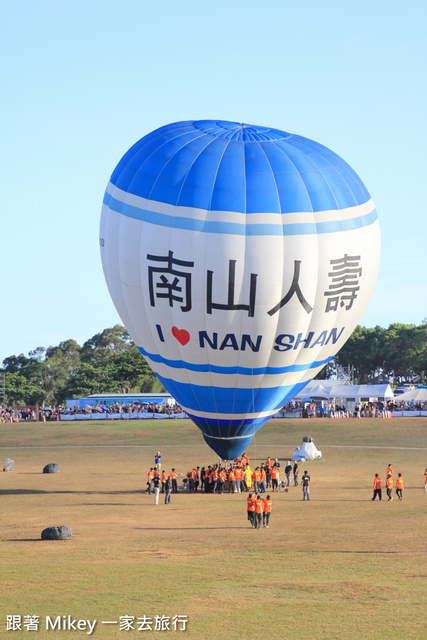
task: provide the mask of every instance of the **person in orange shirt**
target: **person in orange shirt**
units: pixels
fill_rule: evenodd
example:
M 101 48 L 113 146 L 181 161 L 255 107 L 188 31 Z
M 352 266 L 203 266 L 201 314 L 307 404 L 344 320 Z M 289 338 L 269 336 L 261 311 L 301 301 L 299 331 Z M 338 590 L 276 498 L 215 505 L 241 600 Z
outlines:
M 393 471 L 392 464 L 390 463 L 387 468 L 386 473 L 387 478 L 388 476 L 393 474 Z
M 262 528 L 263 510 L 264 506 L 264 502 L 261 498 L 260 495 L 257 495 L 255 502 L 256 524 L 256 528 Z
M 236 478 L 235 473 L 233 468 L 232 467 L 229 471 L 228 476 L 230 482 L 229 489 L 229 493 L 234 493 L 235 491 L 235 482 Z
M 279 477 L 279 468 L 275 466 L 271 468 L 272 484 L 272 491 L 274 492 L 280 490 L 278 489 Z
M 166 482 L 167 480 L 167 476 L 165 471 L 163 471 L 161 475 L 161 487 L 162 485 L 161 492 L 162 494 L 165 493 Z
M 172 485 L 172 493 L 177 493 L 178 491 L 177 484 L 177 480 L 178 474 L 175 470 L 175 468 L 172 468 L 169 478 L 171 479 Z
M 247 513 L 248 519 L 252 526 L 252 528 L 256 528 L 256 521 L 255 504 L 256 498 L 254 497 L 252 493 L 251 492 L 248 496 L 247 501 Z
M 256 467 L 252 475 L 252 480 L 255 493 L 256 492 L 258 492 L 258 489 L 259 483 L 261 479 L 261 473 L 259 467 Z
M 375 500 L 377 494 L 380 502 L 382 499 L 382 490 L 381 488 L 382 484 L 382 480 L 377 473 L 376 475 L 375 473 L 374 484 L 374 493 L 372 499 L 373 500 Z
M 259 493 L 265 493 L 266 475 L 265 469 L 264 465 L 261 465 L 260 474 L 260 478 L 259 487 L 258 489 Z
M 424 489 L 424 493 L 427 493 L 427 468 L 425 471 L 425 476 Z
M 245 452 L 242 455 L 242 460 L 245 466 L 247 466 L 249 463 L 249 459 Z
M 241 481 L 243 473 L 241 469 L 237 466 L 236 466 L 234 470 L 235 477 L 236 487 L 237 492 L 240 493 L 241 491 Z
M 212 485 L 213 485 L 212 489 L 212 493 L 216 494 L 217 493 L 218 483 L 218 468 L 219 467 L 215 466 L 212 473 Z
M 270 457 L 268 457 L 265 463 L 265 465 L 269 467 L 271 469 L 273 465 L 273 462 Z
M 391 475 L 390 473 L 387 477 L 386 484 L 386 490 L 388 498 L 388 501 L 391 501 L 393 499 L 392 496 L 393 480 Z
M 403 498 L 403 479 L 400 472 L 399 474 L 398 472 L 398 476 L 396 480 L 396 496 L 397 494 L 399 500 L 402 500 Z
M 269 527 L 269 522 L 272 505 L 272 501 L 270 495 L 267 495 L 266 499 L 263 500 L 264 505 L 263 516 L 263 526 L 267 528 Z
M 154 469 L 152 468 L 150 468 L 147 478 L 147 485 L 146 494 L 147 492 L 149 494 L 154 493 L 153 483 L 154 473 Z

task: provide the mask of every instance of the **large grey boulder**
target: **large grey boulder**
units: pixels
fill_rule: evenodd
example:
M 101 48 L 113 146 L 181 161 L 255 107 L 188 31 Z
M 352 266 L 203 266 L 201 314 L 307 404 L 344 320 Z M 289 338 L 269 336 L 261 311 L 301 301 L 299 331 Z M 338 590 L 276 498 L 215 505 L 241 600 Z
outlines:
M 54 463 L 48 463 L 43 469 L 43 473 L 59 473 L 59 468 L 58 464 Z
M 11 471 L 14 469 L 15 465 L 15 461 L 9 458 L 6 458 L 4 462 L 4 466 L 3 471 Z
M 72 530 L 66 526 L 60 526 L 56 527 L 50 527 L 43 530 L 40 537 L 44 540 L 67 540 L 72 538 L 73 534 Z

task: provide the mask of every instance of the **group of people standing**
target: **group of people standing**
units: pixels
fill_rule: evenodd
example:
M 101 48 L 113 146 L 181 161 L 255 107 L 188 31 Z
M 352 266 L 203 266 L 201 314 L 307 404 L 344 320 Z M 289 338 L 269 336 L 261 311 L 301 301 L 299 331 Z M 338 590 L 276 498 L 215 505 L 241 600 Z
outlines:
M 389 501 L 393 500 L 392 492 L 393 488 L 393 470 L 391 462 L 387 467 L 386 474 L 387 477 L 386 482 L 386 490 L 387 496 Z M 375 474 L 373 487 L 374 491 L 372 499 L 374 501 L 378 495 L 379 502 L 382 500 L 382 480 L 379 474 Z M 403 500 L 403 493 L 404 483 L 403 478 L 401 473 L 398 473 L 396 480 L 396 494 L 399 500 Z
M 277 458 L 273 461 L 270 457 L 262 464 L 251 470 L 248 457 L 245 453 L 231 463 L 221 463 L 204 467 L 197 466 L 189 471 L 184 479 L 184 485 L 191 492 L 203 491 L 207 493 L 222 494 L 226 489 L 230 493 L 248 492 L 247 503 L 247 516 L 252 528 L 268 528 L 272 506 L 272 500 L 270 494 L 263 499 L 260 495 L 270 488 L 272 492 L 278 491 L 282 486 L 287 492 L 291 484 L 291 475 L 293 474 L 294 487 L 299 485 L 299 469 L 296 461 L 293 466 L 289 459 L 284 469 L 285 478 L 280 481 L 280 464 Z M 178 474 L 173 467 L 168 475 L 161 467 L 161 453 L 156 452 L 154 466 L 150 468 L 148 474 L 146 494 L 154 494 L 154 504 L 158 505 L 160 493 L 165 495 L 165 504 L 171 504 L 171 493 L 178 493 L 178 486 L 177 482 Z M 386 468 L 386 490 L 388 501 L 394 500 L 392 493 L 394 485 L 392 463 Z M 306 469 L 301 478 L 301 483 L 303 494 L 303 500 L 310 501 L 310 476 Z M 374 479 L 372 500 L 378 499 L 382 501 L 382 480 L 377 472 Z M 403 499 L 404 480 L 401 473 L 398 473 L 395 483 L 395 492 L 399 500 Z M 427 492 L 427 468 L 425 474 L 424 492 Z
M 247 500 L 247 516 L 252 528 L 256 528 L 260 529 L 263 527 L 268 528 L 272 506 L 271 496 L 267 495 L 265 499 L 262 499 L 260 495 L 249 493 Z
M 203 491 L 207 493 L 221 494 L 225 492 L 237 493 L 254 491 L 256 493 L 266 493 L 269 489 L 273 492 L 277 492 L 281 488 L 286 489 L 291 486 L 291 474 L 293 473 L 295 487 L 298 486 L 298 476 L 299 470 L 297 462 L 293 465 L 288 461 L 284 471 L 286 479 L 280 480 L 280 463 L 278 459 L 273 460 L 269 456 L 266 461 L 252 470 L 247 455 L 244 453 L 231 463 L 222 463 L 200 467 L 193 467 L 186 475 L 184 482 L 190 492 Z
M 183 480 L 184 489 L 190 492 L 202 492 L 215 494 L 248 492 L 248 512 L 254 528 L 268 527 L 272 503 L 270 495 L 262 499 L 260 495 L 270 490 L 277 493 L 282 488 L 287 492 L 291 484 L 291 475 L 295 486 L 299 486 L 299 469 L 297 461 L 292 465 L 289 459 L 286 464 L 284 470 L 284 478 L 280 479 L 280 470 L 281 466 L 279 460 L 268 457 L 266 461 L 252 470 L 250 466 L 249 457 L 244 453 L 232 462 L 214 464 L 202 467 L 196 466 L 189 470 Z M 156 452 L 154 464 L 148 472 L 146 493 L 154 495 L 154 504 L 158 505 L 160 494 L 165 494 L 165 504 L 171 504 L 171 495 L 178 492 L 178 474 L 174 467 L 168 474 L 161 467 L 161 452 Z M 301 480 L 303 492 L 303 500 L 310 500 L 309 493 L 310 477 L 306 470 Z
M 161 455 L 159 451 L 155 456 L 155 462 L 154 467 L 151 467 L 148 473 L 147 480 L 147 486 L 146 493 L 150 494 L 154 494 L 154 504 L 157 505 L 159 501 L 159 497 L 160 493 L 165 494 L 165 504 L 171 504 L 171 494 L 179 492 L 177 482 L 178 474 L 174 467 L 169 474 L 161 470 Z

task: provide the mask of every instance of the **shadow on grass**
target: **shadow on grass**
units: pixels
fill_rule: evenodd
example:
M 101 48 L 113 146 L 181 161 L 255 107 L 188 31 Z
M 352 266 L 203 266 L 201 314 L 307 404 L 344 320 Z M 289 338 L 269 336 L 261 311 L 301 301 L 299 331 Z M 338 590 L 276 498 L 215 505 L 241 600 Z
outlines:
M 36 490 L 26 489 L 8 489 L 4 490 L 0 490 L 0 496 L 13 495 L 45 495 L 43 494 L 53 495 L 57 494 L 60 495 L 64 494 L 79 495 L 141 495 L 144 493 L 139 490 L 127 491 L 74 491 L 70 490 L 58 491 L 50 491 L 35 489 Z
M 201 531 L 224 530 L 224 531 L 231 530 L 251 530 L 251 528 L 246 526 L 230 527 L 231 526 L 217 527 L 213 527 L 209 526 L 203 527 L 182 527 L 176 526 L 174 527 L 145 527 L 147 528 L 140 527 L 136 527 L 135 530 L 146 531 Z M 149 551 L 145 550 L 143 551 Z
M 396 551 L 392 551 L 370 550 L 372 551 L 364 550 L 330 550 L 323 552 L 325 553 L 342 554 L 362 554 L 381 555 L 397 554 L 400 552 Z M 315 552 L 318 553 L 318 551 Z
M 26 539 L 20 538 L 17 538 L 13 539 L 8 539 L 8 542 L 46 542 L 46 540 L 42 540 L 41 538 L 24 538 Z

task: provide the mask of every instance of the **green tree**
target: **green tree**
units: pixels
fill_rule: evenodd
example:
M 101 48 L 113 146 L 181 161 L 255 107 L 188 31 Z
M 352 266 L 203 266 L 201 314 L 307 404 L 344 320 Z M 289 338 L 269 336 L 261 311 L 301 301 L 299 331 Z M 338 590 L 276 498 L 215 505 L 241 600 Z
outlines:
M 114 382 L 112 374 L 112 368 L 108 366 L 104 367 L 97 367 L 87 363 L 81 363 L 78 368 L 68 379 L 62 389 L 58 400 L 62 403 L 67 399 L 79 398 L 98 393 L 115 393 L 119 392 L 118 386 Z
M 5 383 L 6 401 L 8 406 L 23 406 L 40 404 L 43 397 L 40 387 L 33 380 L 29 379 L 20 373 L 15 371 L 16 372 L 6 372 L 5 377 Z
M 134 345 L 128 333 L 124 327 L 116 324 L 113 328 L 109 328 L 94 336 L 83 344 L 80 354 L 81 361 L 87 363 L 94 365 L 106 364 L 113 356 L 131 350 Z
M 336 357 L 337 364 L 344 366 L 352 365 L 354 368 L 355 382 L 359 384 L 363 384 L 373 379 L 378 366 L 375 349 L 378 342 L 378 330 L 369 328 L 362 327 L 358 325 L 351 336 L 337 354 Z
M 110 363 L 115 381 L 118 383 L 123 393 L 142 392 L 151 392 L 153 384 L 157 379 L 149 366 L 136 347 L 134 345 L 131 349 L 118 353 L 112 357 Z

